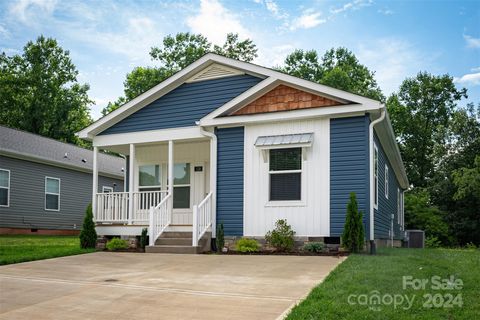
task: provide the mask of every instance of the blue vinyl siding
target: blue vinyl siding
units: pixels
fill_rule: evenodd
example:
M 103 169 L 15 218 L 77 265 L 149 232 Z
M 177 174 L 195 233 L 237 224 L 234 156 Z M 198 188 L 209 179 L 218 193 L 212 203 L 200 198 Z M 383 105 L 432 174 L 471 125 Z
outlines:
M 185 83 L 148 105 L 109 128 L 102 132 L 101 135 L 161 129 L 181 127 L 195 126 L 195 122 L 224 104 L 260 82 L 262 79 L 248 75 L 233 76 L 191 83 Z
M 341 236 L 343 230 L 350 193 L 355 191 L 359 210 L 363 212 L 365 230 L 365 234 L 369 235 L 369 189 L 368 136 L 369 116 L 364 116 L 330 119 L 330 236 Z
M 244 182 L 244 127 L 235 127 L 233 128 L 216 129 L 216 134 L 218 139 L 217 162 L 217 224 L 224 223 L 224 232 L 226 236 L 243 236 L 243 214 Z
M 400 225 L 398 224 L 397 201 L 397 188 L 399 188 L 399 184 L 389 161 L 386 157 L 385 153 L 375 133 L 374 141 L 378 149 L 379 165 L 378 196 L 378 209 L 375 209 L 374 219 L 375 239 L 390 239 L 391 219 L 391 215 L 394 214 L 393 226 L 394 236 L 395 239 L 403 239 L 403 234 L 400 229 Z M 387 164 L 389 169 L 389 185 L 388 200 L 385 195 L 385 164 Z

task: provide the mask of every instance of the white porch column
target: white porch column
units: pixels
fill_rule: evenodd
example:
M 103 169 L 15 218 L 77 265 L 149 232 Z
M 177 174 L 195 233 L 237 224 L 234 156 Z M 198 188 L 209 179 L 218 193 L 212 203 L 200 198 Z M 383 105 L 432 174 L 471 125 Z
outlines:
M 132 224 L 133 213 L 134 209 L 134 194 L 135 180 L 134 182 L 135 172 L 135 146 L 134 144 L 130 144 L 129 161 L 129 200 L 128 221 L 128 225 Z
M 92 197 L 92 209 L 94 220 L 95 220 L 97 212 L 97 195 L 96 197 L 98 190 L 98 147 L 94 146 L 93 149 L 93 170 Z
M 170 202 L 170 206 L 169 210 L 171 215 L 171 220 L 169 221 L 173 221 L 173 192 L 174 176 L 173 172 L 174 168 L 174 159 L 173 140 L 169 140 L 168 145 L 168 193 L 172 195 L 171 196 L 172 198 Z
M 217 139 L 214 133 L 210 143 L 210 189 L 212 193 L 212 207 L 211 205 L 212 211 L 212 217 L 211 215 L 212 223 L 212 228 L 211 226 L 212 234 L 211 238 L 216 239 L 216 228 L 217 224 L 216 219 L 216 207 L 217 179 Z

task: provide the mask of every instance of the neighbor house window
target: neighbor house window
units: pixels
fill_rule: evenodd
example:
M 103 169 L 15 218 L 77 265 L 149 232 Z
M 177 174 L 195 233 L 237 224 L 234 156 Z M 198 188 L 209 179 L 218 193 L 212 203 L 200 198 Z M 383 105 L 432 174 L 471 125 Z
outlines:
M 113 193 L 113 187 L 106 186 L 102 186 L 102 192 L 105 193 Z
M 374 160 L 373 158 L 374 164 L 374 207 L 377 208 L 378 208 L 378 149 L 376 145 L 374 145 Z
M 10 186 L 10 171 L 5 169 L 0 169 L 0 206 L 8 207 L 9 206 Z
M 161 184 L 161 166 L 157 164 L 151 165 L 143 165 L 139 166 L 139 191 L 160 191 L 162 187 Z
M 178 163 L 174 165 L 174 181 L 173 204 L 173 208 L 179 209 L 183 209 L 190 208 L 190 163 Z
M 57 178 L 47 177 L 45 179 L 45 210 L 58 211 L 60 210 L 60 179 Z
M 270 188 L 269 201 L 286 201 L 301 200 L 302 158 L 302 148 L 286 148 L 284 149 L 273 149 L 269 150 L 269 170 Z
M 389 197 L 389 168 L 386 164 L 385 166 L 385 173 L 384 190 L 386 199 L 390 198 Z

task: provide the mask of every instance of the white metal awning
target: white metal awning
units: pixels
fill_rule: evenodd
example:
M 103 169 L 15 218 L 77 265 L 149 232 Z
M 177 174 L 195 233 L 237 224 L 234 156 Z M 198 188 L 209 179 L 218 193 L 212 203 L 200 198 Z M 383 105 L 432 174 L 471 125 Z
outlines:
M 255 146 L 261 149 L 269 149 L 289 147 L 311 147 L 313 140 L 313 133 L 302 133 L 298 134 L 277 135 L 267 136 L 260 136 L 256 139 Z

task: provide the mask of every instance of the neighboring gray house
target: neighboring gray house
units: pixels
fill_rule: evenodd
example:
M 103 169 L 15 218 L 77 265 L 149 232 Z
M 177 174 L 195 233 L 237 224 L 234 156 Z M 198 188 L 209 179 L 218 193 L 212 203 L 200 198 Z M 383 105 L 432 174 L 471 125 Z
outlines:
M 93 152 L 77 146 L 26 132 L 6 127 L 0 125 L 0 234 L 19 233 L 68 234 L 75 234 L 80 230 L 87 205 L 91 202 L 92 192 L 92 174 Z M 125 160 L 121 158 L 99 153 L 98 158 L 99 181 L 98 186 L 98 192 L 112 192 L 125 191 L 123 183 Z

